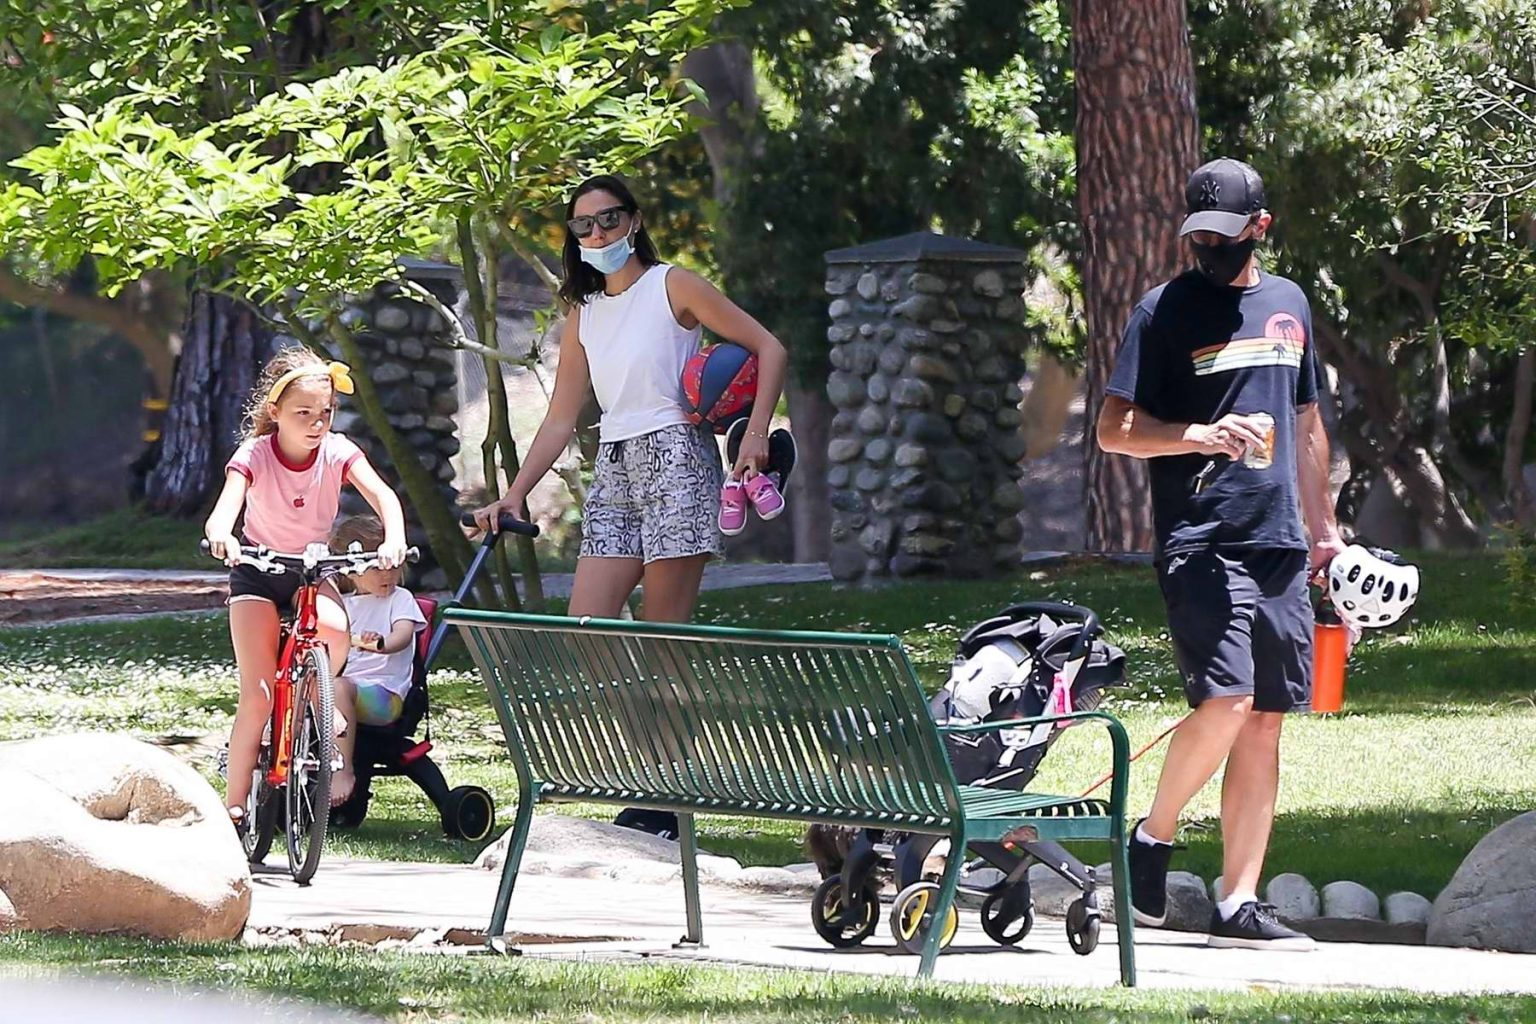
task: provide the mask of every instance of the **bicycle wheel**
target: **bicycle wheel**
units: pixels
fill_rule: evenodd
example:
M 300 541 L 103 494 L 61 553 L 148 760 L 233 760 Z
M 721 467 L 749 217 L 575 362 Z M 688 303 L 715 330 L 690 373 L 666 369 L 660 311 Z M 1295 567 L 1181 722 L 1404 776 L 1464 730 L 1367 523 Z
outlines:
M 289 774 L 286 786 L 285 829 L 290 873 L 298 884 L 308 884 L 317 869 L 329 820 L 331 780 L 336 754 L 333 683 L 327 654 L 322 647 L 306 650 L 294 670 L 294 722 L 291 733 Z
M 263 863 L 272 845 L 283 804 L 283 792 L 274 788 L 267 782 L 267 774 L 271 767 L 272 751 L 270 740 L 264 737 L 252 775 L 252 783 L 245 807 L 248 826 L 243 837 L 243 843 L 248 862 L 253 865 Z

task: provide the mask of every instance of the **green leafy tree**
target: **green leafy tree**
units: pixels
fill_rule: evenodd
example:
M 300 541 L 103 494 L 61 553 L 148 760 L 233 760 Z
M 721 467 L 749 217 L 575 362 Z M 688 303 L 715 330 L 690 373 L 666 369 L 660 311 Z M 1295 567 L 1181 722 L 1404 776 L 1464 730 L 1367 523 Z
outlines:
M 681 56 L 717 11 L 708 0 L 680 1 L 599 32 L 533 18 L 534 6 L 507 12 L 494 33 L 468 24 L 423 53 L 374 66 L 351 66 L 317 82 L 291 82 L 224 117 L 180 129 L 159 120 L 156 99 L 136 92 L 109 101 L 94 113 L 64 105 L 53 144 L 38 147 L 16 162 L 29 178 L 0 188 L 0 228 L 48 267 L 68 267 L 90 257 L 109 296 L 150 270 L 191 274 L 201 267 L 222 268 L 208 288 L 279 315 L 279 329 L 356 362 L 356 341 L 339 315 L 341 297 L 392 279 L 424 301 L 437 301 L 398 272 L 399 256 L 428 251 L 442 238 L 455 239 L 482 325 L 494 306 L 494 262 L 482 259 L 490 238 L 511 231 L 558 200 L 570 181 L 598 167 L 624 168 L 689 130 L 686 90 L 646 70 L 665 55 Z M 394 434 L 363 373 L 357 395 L 367 421 L 383 441 L 444 565 L 462 571 L 463 541 L 419 462 Z M 516 453 L 503 420 L 494 430 L 501 469 L 515 468 Z M 498 359 L 494 345 L 478 345 L 482 353 Z

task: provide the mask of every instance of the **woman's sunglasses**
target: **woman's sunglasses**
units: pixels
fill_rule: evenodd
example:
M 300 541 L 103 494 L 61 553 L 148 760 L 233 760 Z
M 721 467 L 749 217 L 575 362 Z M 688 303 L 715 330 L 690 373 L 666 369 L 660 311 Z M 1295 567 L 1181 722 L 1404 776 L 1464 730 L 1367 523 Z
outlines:
M 567 221 L 568 226 L 574 236 L 579 239 L 585 238 L 591 235 L 595 227 L 599 227 L 606 231 L 612 230 L 620 225 L 623 216 L 629 211 L 623 206 L 614 206 L 599 211 L 593 215 L 576 216 Z

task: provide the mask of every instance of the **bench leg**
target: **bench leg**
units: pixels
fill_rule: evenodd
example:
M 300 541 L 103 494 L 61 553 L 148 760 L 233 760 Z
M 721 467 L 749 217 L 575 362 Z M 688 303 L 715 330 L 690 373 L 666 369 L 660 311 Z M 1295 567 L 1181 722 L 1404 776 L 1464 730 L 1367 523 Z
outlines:
M 696 834 L 693 814 L 678 813 L 678 817 L 682 873 L 685 892 L 686 922 L 686 933 L 673 948 L 687 946 L 702 948 L 702 920 L 699 891 Z
M 918 972 L 919 977 L 931 977 L 940 949 L 940 943 L 950 909 L 954 905 L 961 868 L 964 864 L 967 847 L 964 836 L 952 836 L 950 852 L 946 858 L 945 869 L 941 879 L 937 905 L 934 909 L 931 926 L 925 939 Z
M 492 951 L 501 953 L 518 951 L 507 948 L 504 938 L 510 903 L 520 865 L 531 829 L 531 824 L 537 795 L 537 790 L 520 796 L 514 824 L 505 857 L 486 943 Z
M 1122 985 L 1133 988 L 1136 984 L 1134 953 L 1133 915 L 1130 911 L 1131 901 L 1129 881 L 1128 853 L 1123 816 L 1117 820 L 1112 833 L 1112 874 L 1116 913 L 1118 950 Z

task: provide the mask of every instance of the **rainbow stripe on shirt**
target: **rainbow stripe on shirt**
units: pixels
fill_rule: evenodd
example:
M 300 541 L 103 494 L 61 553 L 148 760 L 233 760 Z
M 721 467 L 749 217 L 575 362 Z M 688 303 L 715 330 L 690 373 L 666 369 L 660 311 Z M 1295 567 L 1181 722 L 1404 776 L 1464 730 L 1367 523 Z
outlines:
M 1205 376 L 1248 368 L 1273 366 L 1300 369 L 1305 351 L 1304 340 L 1298 333 L 1296 337 L 1270 336 L 1232 340 L 1196 350 L 1191 355 L 1195 376 Z

